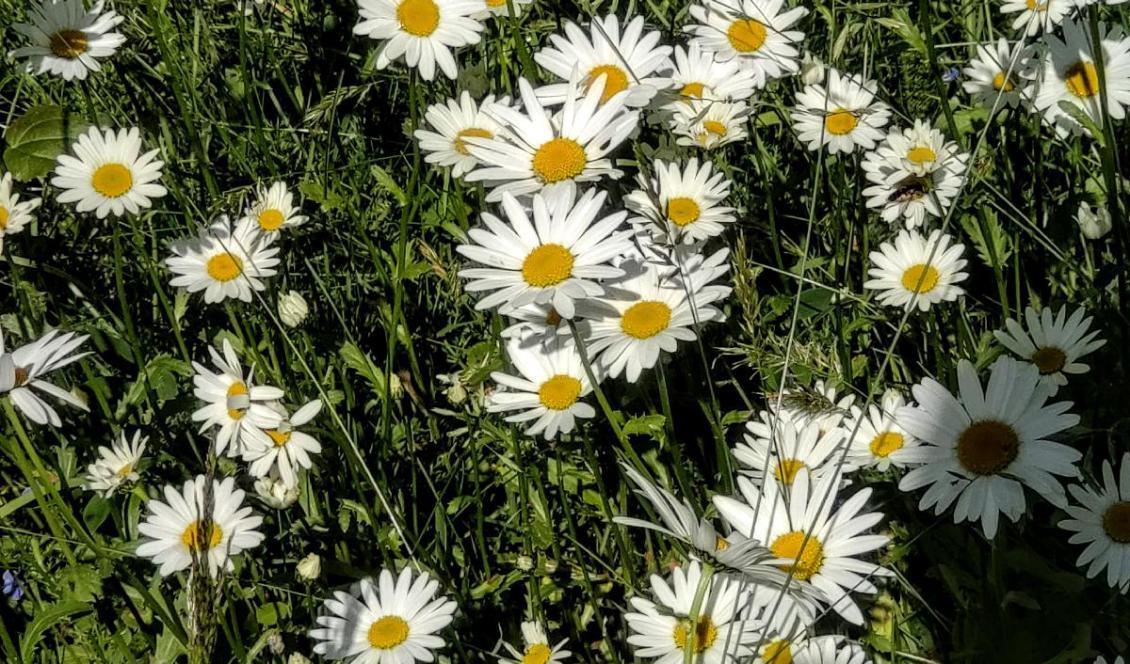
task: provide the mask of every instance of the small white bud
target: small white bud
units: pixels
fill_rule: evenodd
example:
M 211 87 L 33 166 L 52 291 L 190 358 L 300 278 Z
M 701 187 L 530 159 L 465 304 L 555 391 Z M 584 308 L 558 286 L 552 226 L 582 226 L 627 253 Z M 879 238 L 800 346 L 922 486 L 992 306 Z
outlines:
M 1093 209 L 1087 201 L 1080 202 L 1076 220 L 1083 234 L 1088 239 L 1099 240 L 1112 230 L 1112 221 L 1108 210 L 1104 207 L 1097 207 Z
M 267 505 L 275 509 L 285 509 L 297 501 L 299 493 L 297 487 L 287 487 L 281 478 L 264 477 L 255 481 L 255 491 Z
M 292 290 L 279 298 L 278 306 L 278 314 L 283 323 L 290 327 L 298 327 L 304 321 L 307 316 L 309 311 L 308 304 L 301 294 L 296 291 Z
M 534 566 L 534 561 L 530 556 L 524 555 L 519 555 L 516 562 L 518 569 L 524 571 L 531 571 Z
M 282 655 L 285 651 L 285 643 L 280 633 L 274 630 L 268 637 L 267 642 L 268 648 L 272 654 L 277 656 Z
M 823 85 L 825 77 L 825 66 L 821 59 L 810 52 L 804 52 L 801 68 L 801 75 L 803 82 L 807 85 Z
M 298 653 L 292 653 L 287 660 L 287 664 L 311 664 L 311 660 L 302 655 Z
M 298 562 L 296 570 L 299 577 L 305 580 L 311 581 L 319 578 L 321 567 L 321 561 L 319 556 L 315 553 L 311 553 Z

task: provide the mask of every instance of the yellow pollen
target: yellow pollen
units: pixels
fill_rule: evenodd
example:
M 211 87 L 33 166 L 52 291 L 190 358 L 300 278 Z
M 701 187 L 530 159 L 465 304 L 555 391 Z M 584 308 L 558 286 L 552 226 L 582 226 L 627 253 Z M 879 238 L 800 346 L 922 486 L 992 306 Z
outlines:
M 408 639 L 410 632 L 409 624 L 402 618 L 395 615 L 388 615 L 380 618 L 372 623 L 367 634 L 368 643 L 374 648 L 380 650 L 389 650 L 403 643 Z
M 841 109 L 825 115 L 824 123 L 826 132 L 833 135 L 845 135 L 850 133 L 857 127 L 859 120 L 856 114 L 851 111 Z
M 1015 84 L 1010 78 L 1006 76 L 1005 72 L 998 72 L 994 77 L 992 83 L 994 90 L 1007 92 L 1011 92 L 1015 89 Z
M 10 218 L 10 214 L 8 209 L 4 206 L 0 205 L 0 231 L 6 230 Z
M 563 245 L 551 243 L 539 246 L 528 254 L 522 264 L 522 276 L 525 282 L 532 286 L 544 288 L 557 285 L 571 277 L 574 264 L 574 257 Z
M 1116 542 L 1124 544 L 1130 543 L 1130 501 L 1121 501 L 1112 505 L 1104 512 L 1102 520 L 1103 529 L 1110 538 Z
M 1026 6 L 1029 11 L 1046 12 L 1048 8 L 1048 2 L 1039 3 L 1037 0 L 1026 0 Z
M 981 420 L 973 423 L 960 434 L 956 448 L 957 459 L 964 469 L 977 475 L 992 475 L 1005 470 L 1018 456 L 1020 441 L 1018 434 L 1010 425 L 994 420 Z
M 761 659 L 765 664 L 792 664 L 793 660 L 791 652 L 791 643 L 786 640 L 778 640 L 770 643 L 766 646 L 762 654 Z
M 605 103 L 616 94 L 625 90 L 628 86 L 629 81 L 627 73 L 620 67 L 616 65 L 609 64 L 596 66 L 589 72 L 586 89 L 594 83 L 601 75 L 605 75 L 604 87 L 600 99 L 601 103 Z
M 902 276 L 901 282 L 904 288 L 911 292 L 920 294 L 930 292 L 937 286 L 940 276 L 938 270 L 931 265 L 920 264 L 916 264 L 907 269 Z
M 1061 371 L 1065 366 L 1067 358 L 1065 353 L 1061 349 L 1054 347 L 1043 347 L 1037 349 L 1032 355 L 1030 359 L 1032 363 L 1036 365 L 1041 375 L 1047 375 L 1054 374 Z
M 740 53 L 750 53 L 758 51 L 764 44 L 767 36 L 767 30 L 765 25 L 753 19 L 738 19 L 731 24 L 727 30 L 727 37 L 734 50 Z
M 545 408 L 556 411 L 564 411 L 571 407 L 577 400 L 582 388 L 581 381 L 571 376 L 563 374 L 553 376 L 541 384 L 538 390 L 539 400 Z
M 891 431 L 887 431 L 879 434 L 871 441 L 870 446 L 871 453 L 877 457 L 885 458 L 903 447 L 905 442 L 904 436 L 899 433 Z
M 467 137 L 489 138 L 493 138 L 493 133 L 487 130 L 474 127 L 469 127 L 458 132 L 453 142 L 454 149 L 460 154 L 466 156 L 470 156 L 468 145 L 464 139 Z
M 133 178 L 130 169 L 119 163 L 109 163 L 101 166 L 92 174 L 91 187 L 98 193 L 107 198 L 117 198 L 130 191 L 133 184 Z
M 278 230 L 282 226 L 285 221 L 285 217 L 281 211 L 277 209 L 271 208 L 262 211 L 258 217 L 258 222 L 262 230 L 270 232 Z
M 716 534 L 715 551 L 718 552 L 725 551 L 731 546 L 728 540 Z
M 487 7 L 496 8 L 506 6 L 506 0 L 486 0 Z
M 786 572 L 792 572 L 796 579 L 806 581 L 810 579 L 820 571 L 824 562 L 823 546 L 815 535 L 807 535 L 802 531 L 792 531 L 778 537 L 770 547 L 773 554 L 778 558 L 796 561 L 792 564 L 779 567 Z
M 86 34 L 80 30 L 64 29 L 50 36 L 49 45 L 50 49 L 56 57 L 67 59 L 75 59 L 88 51 L 88 40 Z
M 216 281 L 227 282 L 232 280 L 239 276 L 242 270 L 242 261 L 239 257 L 227 252 L 222 252 L 211 257 L 206 264 L 206 270 L 209 276 Z
M 531 167 L 535 174 L 545 183 L 550 184 L 574 178 L 582 173 L 587 163 L 587 158 L 583 147 L 575 141 L 567 138 L 554 138 L 539 147 L 533 157 Z
M 287 444 L 291 436 L 291 431 L 281 431 L 272 429 L 264 431 L 272 441 L 276 447 L 282 447 Z
M 633 305 L 624 312 L 621 319 L 621 329 L 626 334 L 640 340 L 651 338 L 667 329 L 670 323 L 672 312 L 669 306 L 659 301 L 641 301 Z
M 923 164 L 935 161 L 937 157 L 935 152 L 931 148 L 923 146 L 916 146 L 907 152 L 907 159 L 916 164 Z
M 693 652 L 697 654 L 705 651 L 712 646 L 717 637 L 717 629 L 709 616 L 700 616 L 693 627 L 694 637 Z M 673 635 L 674 644 L 677 648 L 685 651 L 689 645 L 688 638 L 691 626 L 688 618 L 677 621 Z
M 116 476 L 124 478 L 126 477 L 133 471 L 133 465 L 127 463 L 116 472 Z
M 672 223 L 681 228 L 686 226 L 698 220 L 701 213 L 699 206 L 694 200 L 688 197 L 677 197 L 669 200 L 667 206 L 667 217 Z
M 404 0 L 397 6 L 396 15 L 403 31 L 418 37 L 426 37 L 432 34 L 438 27 L 440 17 L 439 6 L 432 0 Z
M 722 122 L 714 120 L 707 120 L 703 122 L 703 128 L 709 133 L 722 137 L 726 136 L 727 132 L 727 127 Z
M 199 551 L 205 547 L 204 537 L 202 532 L 202 525 L 200 521 L 196 520 L 189 524 L 182 533 L 181 540 L 184 545 L 189 549 L 193 551 Z M 220 542 L 222 538 L 222 528 L 213 521 L 206 546 L 207 549 L 215 548 Z
M 1070 93 L 1079 98 L 1092 98 L 1100 93 L 1100 83 L 1096 67 L 1093 63 L 1080 61 L 1068 68 L 1065 73 L 1065 84 Z
M 774 474 L 780 482 L 786 485 L 791 485 L 799 471 L 806 466 L 804 462 L 798 459 L 789 458 L 778 461 L 774 470 Z
M 520 664 L 546 664 L 553 653 L 547 644 L 537 643 L 527 647 Z
M 681 88 L 680 93 L 683 97 L 690 98 L 703 98 L 705 90 L 705 84 L 698 82 L 691 82 L 686 84 Z
M 234 397 L 250 394 L 245 382 L 237 381 L 232 384 L 228 389 L 226 395 L 229 400 Z M 245 413 L 245 409 L 233 409 L 229 408 L 228 413 L 229 417 L 234 420 L 238 420 L 242 418 Z

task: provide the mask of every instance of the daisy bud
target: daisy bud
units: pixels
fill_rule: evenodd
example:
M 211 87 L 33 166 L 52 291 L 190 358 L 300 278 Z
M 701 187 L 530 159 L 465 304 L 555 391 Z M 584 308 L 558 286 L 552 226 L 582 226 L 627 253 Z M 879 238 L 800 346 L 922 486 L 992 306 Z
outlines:
M 519 555 L 516 563 L 519 570 L 526 571 L 530 571 L 534 568 L 534 563 L 533 559 L 529 556 L 523 555 Z
M 399 375 L 395 373 L 390 373 L 388 376 L 388 389 L 390 397 L 395 400 L 400 398 L 403 394 L 404 390 L 402 381 Z
M 286 664 L 311 664 L 311 660 L 302 655 L 298 653 L 292 653 L 288 659 Z
M 285 509 L 298 500 L 298 487 L 288 488 L 281 478 L 264 477 L 255 482 L 255 491 L 267 505 L 275 509 Z
M 825 66 L 821 59 L 817 56 L 809 52 L 805 52 L 802 62 L 801 69 L 801 75 L 803 82 L 807 85 L 820 85 L 824 84 L 824 80 Z
M 292 328 L 298 327 L 304 321 L 307 316 L 309 311 L 308 304 L 301 294 L 296 291 L 292 290 L 280 298 L 278 304 L 278 314 L 283 323 Z
M 1112 230 L 1112 221 L 1108 210 L 1103 207 L 1092 208 L 1088 202 L 1084 201 L 1080 203 L 1078 212 L 1076 216 L 1076 220 L 1083 234 L 1088 240 L 1099 240 Z
M 314 553 L 310 553 L 297 564 L 297 572 L 300 578 L 308 581 L 312 581 L 318 578 L 320 574 L 320 557 Z
M 285 651 L 285 643 L 281 635 L 276 630 L 268 636 L 267 642 L 268 648 L 272 654 L 277 656 L 282 655 Z

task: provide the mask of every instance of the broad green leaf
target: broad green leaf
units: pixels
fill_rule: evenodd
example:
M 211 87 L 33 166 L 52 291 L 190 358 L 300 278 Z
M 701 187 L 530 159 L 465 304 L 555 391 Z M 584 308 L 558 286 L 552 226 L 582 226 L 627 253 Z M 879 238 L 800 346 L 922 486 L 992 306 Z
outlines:
M 76 116 L 67 113 L 62 107 L 54 105 L 40 105 L 33 108 L 12 123 L 4 133 L 6 148 L 3 155 L 5 165 L 16 180 L 25 181 L 45 177 L 54 167 L 56 158 L 66 150 L 68 145 L 87 128 Z
M 92 606 L 82 602 L 66 600 L 41 609 L 33 620 L 27 626 L 20 640 L 20 651 L 22 659 L 28 662 L 32 661 L 37 648 L 41 644 L 42 636 L 58 624 L 80 615 L 94 611 Z

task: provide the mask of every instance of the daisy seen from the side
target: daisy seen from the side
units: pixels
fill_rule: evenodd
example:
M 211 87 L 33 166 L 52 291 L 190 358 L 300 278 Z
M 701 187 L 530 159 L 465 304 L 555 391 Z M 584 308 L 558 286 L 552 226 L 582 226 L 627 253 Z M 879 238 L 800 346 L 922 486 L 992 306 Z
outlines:
M 541 435 L 552 440 L 559 433 L 568 433 L 573 430 L 577 418 L 587 419 L 595 416 L 595 408 L 581 400 L 593 390 L 580 355 L 572 342 L 566 339 L 552 339 L 540 344 L 528 346 L 519 339 L 512 339 L 506 346 L 507 354 L 517 375 L 501 372 L 492 372 L 492 379 L 505 389 L 496 391 L 488 397 L 487 412 L 517 412 L 504 418 L 509 422 L 521 423 L 532 422 L 524 431 L 531 436 Z
M 277 273 L 279 249 L 273 245 L 276 234 L 265 234 L 260 231 L 257 224 L 237 224 L 233 230 L 230 218 L 223 216 L 196 237 L 173 242 L 170 247 L 173 255 L 166 259 L 166 265 L 174 275 L 170 282 L 173 287 L 185 287 L 189 293 L 204 292 L 204 302 L 211 304 L 232 298 L 251 303 L 254 293 L 267 289 L 264 279 Z
M 1091 368 L 1078 360 L 1105 345 L 1106 340 L 1097 338 L 1101 331 L 1090 329 L 1092 319 L 1083 307 L 1076 308 L 1068 318 L 1066 304 L 1056 312 L 1046 307 L 1038 311 L 1032 307 L 1028 307 L 1025 312 L 1026 329 L 1020 322 L 1010 318 L 1005 321 L 1005 330 L 994 331 L 994 335 L 999 342 L 1022 359 L 1032 363 L 1039 369 L 1042 382 L 1049 387 L 1053 396 L 1060 386 L 1068 384 L 1067 375 L 1077 375 L 1087 373 Z
M 457 64 L 452 52 L 453 48 L 479 43 L 482 24 L 469 16 L 482 10 L 481 0 L 358 0 L 360 21 L 353 27 L 353 33 L 383 42 L 377 55 L 376 66 L 381 70 L 402 56 L 409 67 L 416 68 L 425 81 L 433 81 L 437 65 L 444 75 L 451 79 L 457 78 Z
M 0 180 L 0 248 L 2 250 L 4 239 L 8 236 L 21 232 L 26 225 L 35 219 L 33 212 L 42 203 L 40 198 L 29 199 L 21 202 L 19 194 L 14 191 L 11 173 L 4 172 Z
M 90 353 L 76 351 L 89 337 L 70 332 L 62 333 L 58 330 L 51 330 L 35 341 L 21 346 L 10 352 L 6 350 L 4 336 L 0 331 L 0 395 L 7 394 L 13 406 L 36 424 L 58 427 L 62 425 L 61 419 L 53 407 L 37 393 L 43 393 L 84 411 L 89 410 L 84 399 L 45 380 L 44 376 L 84 357 Z
M 111 496 L 124 484 L 135 482 L 140 478 L 137 469 L 146 449 L 148 438 L 141 436 L 140 431 L 135 431 L 131 440 L 123 430 L 109 447 L 103 446 L 98 447 L 99 458 L 88 466 L 84 487 L 88 490 L 98 492 L 105 497 Z
M 11 53 L 12 58 L 25 59 L 24 70 L 34 74 L 50 73 L 66 80 L 84 80 L 90 72 L 97 72 L 101 67 L 99 60 L 112 56 L 125 41 L 125 36 L 113 30 L 125 19 L 113 11 L 104 11 L 105 1 L 99 0 L 89 11 L 84 7 L 84 0 L 42 0 L 29 9 L 28 23 L 14 23 L 13 29 L 27 38 L 30 44 L 14 49 Z
M 627 219 L 630 223 L 652 235 L 656 241 L 665 244 L 676 242 L 695 243 L 721 234 L 725 226 L 735 220 L 734 209 L 723 204 L 730 192 L 731 182 L 708 161 L 699 162 L 695 157 L 683 164 L 658 160 L 653 163 L 654 173 L 652 177 L 639 176 L 639 187 L 624 198 L 625 205 L 637 215 Z
M 885 136 L 881 130 L 889 121 L 890 111 L 886 104 L 875 100 L 876 83 L 857 75 L 846 75 L 833 68 L 826 68 L 826 79 L 820 83 L 806 85 L 797 96 L 797 104 L 792 113 L 794 127 L 800 141 L 806 144 L 809 150 L 815 151 L 826 147 L 830 153 L 850 153 L 858 148 L 871 149 Z
M 888 306 L 907 308 L 917 307 L 921 312 L 940 302 L 954 301 L 965 292 L 957 284 L 966 279 L 967 273 L 962 271 L 968 263 L 963 257 L 964 245 L 954 243 L 951 236 L 934 231 L 928 236 L 905 230 L 900 232 L 893 242 L 884 242 L 879 249 L 870 254 L 871 267 L 867 273 L 871 278 L 864 284 L 864 288 L 878 291 L 879 302 Z
M 512 16 L 517 17 L 521 12 L 523 7 L 527 5 L 532 4 L 534 0 L 481 0 L 479 11 L 471 14 L 471 18 L 481 21 L 493 16 L 503 17 L 511 14 L 511 6 L 513 9 Z
M 216 453 L 221 454 L 228 450 L 229 456 L 235 457 L 243 453 L 248 445 L 261 446 L 274 445 L 266 431 L 280 427 L 282 416 L 270 406 L 269 402 L 280 400 L 284 395 L 281 389 L 271 386 L 253 384 L 253 369 L 245 373 L 231 343 L 225 338 L 222 344 L 222 355 L 212 347 L 208 348 L 212 362 L 219 371 L 213 371 L 194 360 L 194 395 L 205 403 L 192 414 L 192 420 L 201 422 L 201 434 L 217 427 L 215 438 Z
M 152 201 L 167 194 L 166 188 L 159 183 L 164 162 L 156 159 L 159 150 L 155 149 L 143 154 L 140 132 L 137 128 L 114 130 L 91 127 L 72 144 L 70 150 L 75 154 L 59 154 L 51 184 L 60 189 L 57 200 L 62 203 L 75 203 L 77 212 L 94 212 L 99 220 L 111 214 L 120 217 L 126 213 L 135 214 L 152 206 Z
M 492 116 L 492 108 L 497 104 L 506 105 L 507 99 L 497 100 L 490 94 L 480 103 L 476 103 L 468 91 L 463 91 L 458 99 L 451 99 L 429 106 L 424 117 L 430 129 L 417 129 L 414 133 L 427 162 L 441 167 L 451 167 L 452 176 L 460 178 L 479 163 L 470 153 L 466 138 L 472 136 L 482 138 L 493 138 L 500 133 L 500 125 Z

